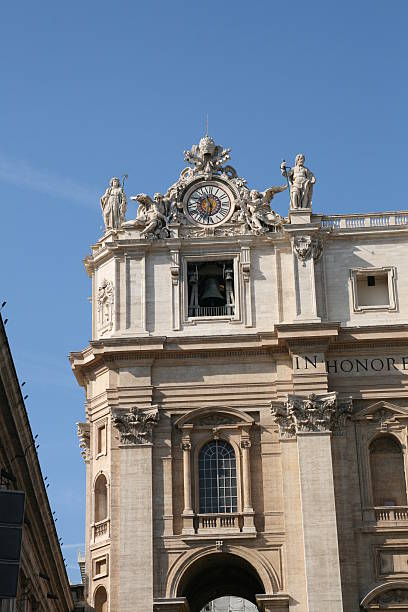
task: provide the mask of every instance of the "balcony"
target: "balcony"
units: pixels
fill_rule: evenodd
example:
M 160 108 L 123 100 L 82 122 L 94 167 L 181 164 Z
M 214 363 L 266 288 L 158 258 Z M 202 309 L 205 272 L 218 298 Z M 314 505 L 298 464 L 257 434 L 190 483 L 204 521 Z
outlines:
M 378 507 L 364 509 L 364 523 L 370 523 L 376 527 L 388 529 L 388 528 L 399 527 L 403 527 L 406 529 L 408 526 L 408 506 L 376 506 Z
M 104 520 L 97 522 L 92 525 L 93 536 L 92 539 L 94 543 L 104 540 L 110 537 L 110 523 L 109 519 L 104 519 Z
M 244 520 L 243 516 L 237 513 L 219 513 L 221 514 L 212 513 L 210 514 L 199 514 L 195 516 L 194 525 L 195 533 L 201 535 L 238 533 L 242 532 L 244 524 Z
M 408 521 L 408 506 L 393 506 L 391 507 L 378 507 L 374 508 L 375 515 L 375 519 L 377 523 L 388 523 L 392 522 L 397 523 L 402 523 L 406 524 Z

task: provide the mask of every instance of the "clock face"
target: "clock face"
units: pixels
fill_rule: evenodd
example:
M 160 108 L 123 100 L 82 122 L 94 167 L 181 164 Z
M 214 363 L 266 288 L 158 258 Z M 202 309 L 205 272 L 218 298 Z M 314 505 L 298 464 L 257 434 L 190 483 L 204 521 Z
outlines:
M 187 212 L 193 221 L 201 225 L 216 225 L 221 223 L 227 219 L 232 213 L 233 208 L 232 199 L 228 191 L 217 183 L 205 183 L 197 187 L 188 195 L 186 203 Z

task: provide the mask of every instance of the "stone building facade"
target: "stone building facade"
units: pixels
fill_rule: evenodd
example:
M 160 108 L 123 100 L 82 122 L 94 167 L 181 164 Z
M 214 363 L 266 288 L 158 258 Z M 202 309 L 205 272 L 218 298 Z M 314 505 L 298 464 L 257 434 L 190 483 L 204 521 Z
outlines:
M 125 222 L 126 198 L 123 185 L 115 178 L 101 200 L 107 230 L 84 263 L 92 282 L 92 340 L 87 348 L 70 356 L 74 374 L 86 392 L 86 420 L 77 426 L 87 474 L 86 548 L 87 602 L 95 612 L 198 611 L 215 598 L 231 595 L 254 602 L 262 610 L 309 612 L 408 609 L 408 504 L 407 500 L 408 338 L 407 212 L 328 216 L 312 213 L 313 173 L 304 166 L 304 157 L 299 155 L 293 168 L 281 167 L 290 192 L 289 218 L 282 218 L 270 208 L 271 199 L 285 189 L 285 184 L 262 191 L 251 190 L 228 162 L 229 152 L 207 137 L 184 155 L 189 165 L 164 195 L 137 194 L 139 205 L 136 219 Z
M 32 433 L 24 403 L 24 399 L 15 369 L 2 317 L 0 316 L 0 488 L 12 491 L 23 491 L 25 495 L 25 507 L 17 597 L 13 599 L 0 597 L 0 612 L 68 612 L 74 609 L 70 587 L 60 546 L 36 450 L 36 441 Z M 7 551 L 2 541 L 1 550 Z M 1 565 L 0 571 L 6 570 L 5 565 Z M 1 507 L 1 518 L 5 510 Z

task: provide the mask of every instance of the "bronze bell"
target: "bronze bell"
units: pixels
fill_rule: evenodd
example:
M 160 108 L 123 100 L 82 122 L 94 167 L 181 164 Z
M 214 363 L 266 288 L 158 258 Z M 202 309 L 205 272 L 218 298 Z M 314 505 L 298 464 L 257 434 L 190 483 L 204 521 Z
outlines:
M 200 305 L 207 306 L 214 306 L 221 305 L 225 304 L 225 299 L 222 295 L 219 289 L 219 285 L 217 279 L 213 277 L 208 277 L 204 282 L 204 286 L 200 301 Z

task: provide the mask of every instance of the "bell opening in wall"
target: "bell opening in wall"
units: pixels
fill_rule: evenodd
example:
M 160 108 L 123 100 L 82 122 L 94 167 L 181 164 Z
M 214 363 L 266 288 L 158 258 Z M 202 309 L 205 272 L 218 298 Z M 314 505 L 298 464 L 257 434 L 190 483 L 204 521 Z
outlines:
M 230 316 L 235 314 L 234 279 L 233 260 L 223 260 L 221 261 L 211 261 L 189 262 L 187 267 L 188 285 L 188 317 L 215 317 Z

